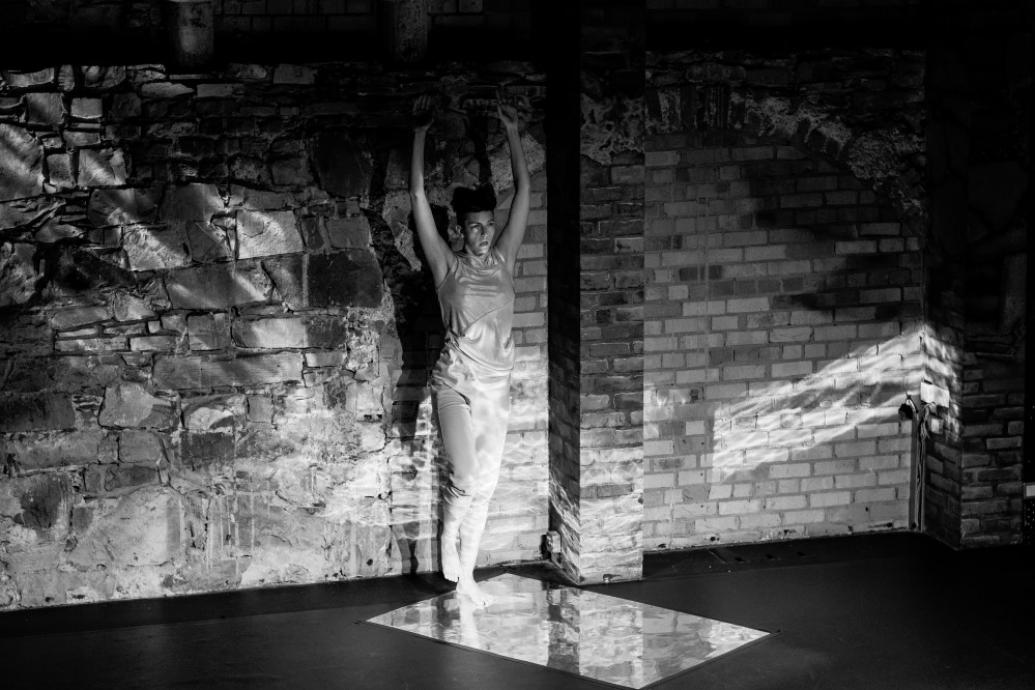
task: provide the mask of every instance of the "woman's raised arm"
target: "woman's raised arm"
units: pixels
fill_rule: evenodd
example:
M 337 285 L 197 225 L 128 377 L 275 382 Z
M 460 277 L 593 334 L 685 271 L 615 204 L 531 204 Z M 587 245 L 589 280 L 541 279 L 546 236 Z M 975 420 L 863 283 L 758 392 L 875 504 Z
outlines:
M 427 132 L 433 119 L 433 104 L 430 96 L 422 95 L 414 102 L 414 130 L 409 191 L 412 211 L 419 240 L 430 267 L 436 287 L 447 274 L 455 259 L 451 248 L 438 232 L 426 194 L 424 179 L 424 152 Z
M 505 259 L 510 273 L 514 272 L 518 252 L 526 233 L 530 202 L 530 177 L 521 142 L 517 109 L 512 105 L 501 102 L 498 106 L 498 113 L 505 130 L 510 151 L 515 191 L 506 225 L 499 235 L 496 246 Z

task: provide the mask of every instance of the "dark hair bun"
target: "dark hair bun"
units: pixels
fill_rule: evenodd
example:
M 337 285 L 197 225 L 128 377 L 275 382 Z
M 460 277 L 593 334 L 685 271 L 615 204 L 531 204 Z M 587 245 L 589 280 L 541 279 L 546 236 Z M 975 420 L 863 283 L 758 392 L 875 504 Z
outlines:
M 462 222 L 463 217 L 470 213 L 484 211 L 495 211 L 497 200 L 495 192 L 491 185 L 485 184 L 475 188 L 463 187 L 456 188 L 453 195 L 452 206 L 458 222 Z

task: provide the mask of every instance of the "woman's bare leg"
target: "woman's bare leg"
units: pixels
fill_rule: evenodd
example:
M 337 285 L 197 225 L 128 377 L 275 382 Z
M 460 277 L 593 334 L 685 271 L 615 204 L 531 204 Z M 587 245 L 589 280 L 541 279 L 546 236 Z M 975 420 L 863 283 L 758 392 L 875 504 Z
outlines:
M 490 501 L 498 482 L 509 417 L 509 383 L 499 386 L 488 395 L 480 396 L 472 408 L 472 422 L 476 440 L 478 467 L 472 500 L 461 525 L 459 558 L 460 576 L 456 590 L 482 607 L 491 603 L 491 598 L 479 588 L 473 576 L 482 536 L 485 528 Z
M 461 526 L 474 498 L 474 490 L 476 485 L 477 457 L 474 428 L 472 424 L 470 403 L 464 396 L 452 389 L 444 389 L 437 394 L 439 424 L 450 468 L 449 479 L 442 489 L 443 509 L 442 529 L 440 547 L 443 578 L 455 582 L 460 578 L 461 570 L 457 542 Z

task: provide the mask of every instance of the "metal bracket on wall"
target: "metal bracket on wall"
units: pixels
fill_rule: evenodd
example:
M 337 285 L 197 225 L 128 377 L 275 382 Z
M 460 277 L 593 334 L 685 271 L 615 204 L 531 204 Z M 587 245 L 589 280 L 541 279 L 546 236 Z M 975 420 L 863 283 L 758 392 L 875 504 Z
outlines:
M 1022 531 L 1024 543 L 1030 546 L 1035 546 L 1035 484 L 1026 484 L 1024 492 L 1024 498 L 1022 504 Z
M 939 433 L 941 426 L 941 421 L 936 415 L 937 406 L 933 403 L 915 402 L 911 396 L 907 395 L 906 400 L 899 408 L 900 418 L 913 420 L 912 456 L 914 461 L 914 470 L 911 477 L 909 506 L 910 528 L 922 532 L 924 528 L 923 500 L 925 484 L 926 441 L 932 433 Z

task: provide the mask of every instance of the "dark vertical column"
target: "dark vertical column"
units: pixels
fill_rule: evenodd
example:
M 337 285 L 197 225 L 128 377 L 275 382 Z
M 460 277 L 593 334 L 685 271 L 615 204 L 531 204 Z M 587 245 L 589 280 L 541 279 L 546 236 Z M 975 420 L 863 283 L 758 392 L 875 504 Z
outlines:
M 943 423 L 928 445 L 928 532 L 955 546 L 996 545 L 1021 541 L 1025 466 L 1025 418 L 1030 415 L 1030 398 L 1026 398 L 1026 328 L 1025 259 L 1027 215 L 1031 206 L 1030 159 L 1030 33 L 1020 7 L 994 8 L 965 6 L 937 15 L 944 24 L 931 34 L 938 36 L 929 53 L 928 97 L 931 105 L 929 144 L 931 235 L 928 251 L 928 330 L 925 347 L 928 358 L 923 400 L 939 404 Z
M 1035 326 L 1035 309 L 1026 304 L 1025 378 L 1024 397 L 1024 427 L 1023 446 L 1024 450 L 1023 479 L 1025 484 L 1023 502 L 1023 539 L 1028 545 L 1035 544 L 1035 455 L 1033 451 L 1035 447 L 1035 368 L 1032 364 L 1035 353 L 1034 341 L 1031 335 Z M 1027 266 L 1025 295 L 1031 296 L 1033 286 L 1030 269 L 1035 243 L 1035 203 L 1028 203 L 1027 211 L 1028 231 L 1026 235 L 1025 253 Z M 1025 24 L 1028 28 L 1029 44 L 1029 68 L 1035 64 L 1035 42 L 1031 38 L 1035 24 L 1035 6 L 1028 4 Z M 1035 112 L 1029 100 L 1028 111 L 1029 160 L 1028 165 L 1030 170 L 1030 143 L 1035 132 Z M 1030 201 L 1034 190 L 1031 179 L 1029 178 L 1028 196 Z
M 561 565 L 572 579 L 578 581 L 580 469 L 579 462 L 579 380 L 581 373 L 579 354 L 580 339 L 579 326 L 580 287 L 579 282 L 579 58 L 579 3 L 538 2 L 534 17 L 536 29 L 543 34 L 548 85 L 546 127 L 547 142 L 548 216 L 547 260 L 548 266 L 549 447 L 550 459 L 550 527 L 560 535 Z

